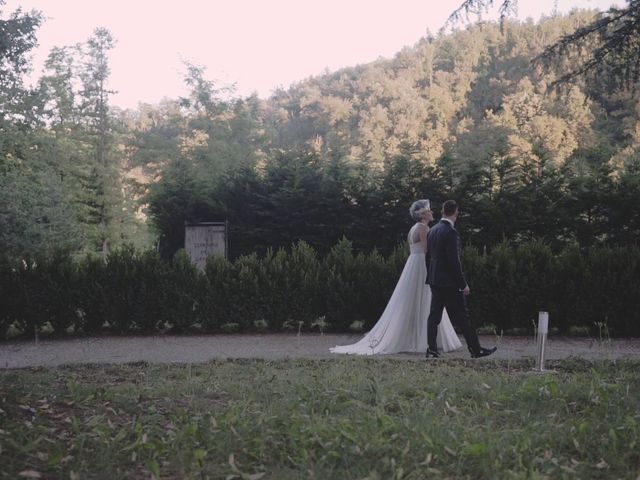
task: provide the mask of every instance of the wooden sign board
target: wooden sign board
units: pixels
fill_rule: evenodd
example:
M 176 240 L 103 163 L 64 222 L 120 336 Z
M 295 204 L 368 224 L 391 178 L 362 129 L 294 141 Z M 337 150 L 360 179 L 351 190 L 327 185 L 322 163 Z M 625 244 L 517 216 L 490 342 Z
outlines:
M 222 255 L 227 257 L 227 226 L 226 222 L 205 222 L 207 223 L 185 224 L 185 249 L 190 259 L 199 269 L 204 270 L 207 258 L 212 255 Z

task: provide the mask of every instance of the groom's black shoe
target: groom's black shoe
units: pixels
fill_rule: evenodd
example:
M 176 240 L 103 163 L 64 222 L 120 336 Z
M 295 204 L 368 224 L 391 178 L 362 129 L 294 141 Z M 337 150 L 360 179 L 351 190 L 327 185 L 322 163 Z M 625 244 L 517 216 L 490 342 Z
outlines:
M 475 352 L 470 348 L 469 349 L 471 356 L 471 358 L 478 358 L 488 356 L 494 353 L 497 349 L 497 347 L 493 347 L 488 349 L 486 348 L 480 347 L 479 351 Z
M 430 348 L 428 348 L 426 352 L 426 358 L 442 358 L 440 354 L 437 350 L 433 350 Z

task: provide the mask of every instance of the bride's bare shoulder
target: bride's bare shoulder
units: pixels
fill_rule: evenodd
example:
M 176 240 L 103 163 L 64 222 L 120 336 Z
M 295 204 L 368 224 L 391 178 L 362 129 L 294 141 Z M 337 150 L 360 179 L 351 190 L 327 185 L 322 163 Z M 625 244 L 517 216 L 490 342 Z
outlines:
M 418 230 L 417 230 L 419 237 L 422 241 L 426 240 L 426 236 L 428 235 L 429 229 L 428 225 L 422 223 L 418 223 Z

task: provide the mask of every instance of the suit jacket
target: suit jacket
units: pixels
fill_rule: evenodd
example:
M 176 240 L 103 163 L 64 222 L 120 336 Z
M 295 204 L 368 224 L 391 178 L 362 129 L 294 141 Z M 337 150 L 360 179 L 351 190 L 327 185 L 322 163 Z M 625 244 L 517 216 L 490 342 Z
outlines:
M 451 287 L 463 290 L 467 285 L 462 269 L 461 262 L 461 244 L 459 235 L 451 223 L 443 219 L 440 222 L 430 229 L 427 239 L 427 246 L 426 259 L 428 272 L 427 283 L 432 286 L 437 287 Z

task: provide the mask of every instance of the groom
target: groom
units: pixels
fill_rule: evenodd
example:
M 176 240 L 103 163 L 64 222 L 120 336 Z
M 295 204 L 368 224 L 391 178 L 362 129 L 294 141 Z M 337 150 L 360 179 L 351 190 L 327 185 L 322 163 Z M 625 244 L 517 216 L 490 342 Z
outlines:
M 427 329 L 428 348 L 426 353 L 426 357 L 440 358 L 436 341 L 438 328 L 445 306 L 453 324 L 461 328 L 472 358 L 488 356 L 496 351 L 496 347 L 489 349 L 481 347 L 475 330 L 472 325 L 465 301 L 470 292 L 461 267 L 461 244 L 459 234 L 454 228 L 459 212 L 456 202 L 452 200 L 446 200 L 443 205 L 443 218 L 428 232 L 427 243 L 427 260 L 428 276 L 427 283 L 431 286 L 432 297 Z

